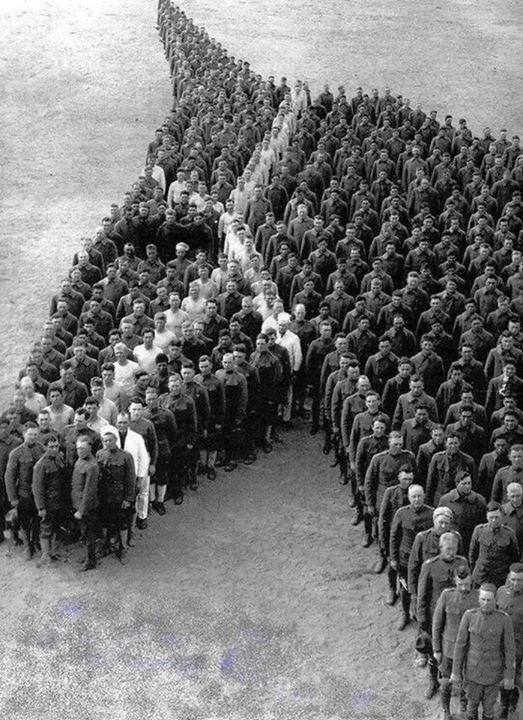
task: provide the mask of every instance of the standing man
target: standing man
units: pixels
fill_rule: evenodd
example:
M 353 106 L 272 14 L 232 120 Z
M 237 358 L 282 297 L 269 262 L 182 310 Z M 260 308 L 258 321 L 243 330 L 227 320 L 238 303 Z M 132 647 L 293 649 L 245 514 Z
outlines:
M 503 683 L 503 689 L 509 691 L 514 688 L 515 668 L 515 651 L 514 632 L 510 618 L 505 612 L 496 609 L 496 588 L 494 584 L 486 583 L 481 585 L 479 592 L 479 608 L 467 610 L 461 619 L 455 644 L 451 679 L 451 683 L 464 682 L 468 701 L 466 720 L 474 720 L 477 716 L 479 705 L 483 706 L 483 720 L 493 720 L 495 704 L 500 683 Z
M 29 422 L 24 426 L 23 443 L 11 451 L 8 459 L 5 477 L 7 496 L 12 507 L 16 509 L 24 546 L 24 556 L 26 560 L 31 560 L 34 553 L 35 543 L 38 539 L 38 528 L 39 522 L 37 509 L 35 505 L 32 491 L 33 469 L 36 463 L 45 452 L 44 447 L 37 442 L 38 428 L 34 423 Z
M 523 657 L 523 563 L 518 562 L 511 565 L 508 579 L 506 584 L 498 589 L 496 597 L 498 609 L 507 613 L 512 619 L 515 643 L 515 669 L 516 677 L 520 677 Z M 502 711 L 500 718 L 507 718 L 509 709 L 514 711 L 518 702 L 519 693 L 504 688 L 500 690 Z
M 135 496 L 127 512 L 127 546 L 131 548 L 134 544 L 133 524 L 138 510 L 142 514 L 147 512 L 149 487 L 148 486 L 148 476 L 150 461 L 150 457 L 143 438 L 139 433 L 130 429 L 130 416 L 126 413 L 120 413 L 117 418 L 117 428 L 118 432 L 117 445 L 129 453 L 133 457 L 135 474 Z M 144 529 L 148 526 L 138 514 L 136 525 L 139 529 Z
M 165 515 L 166 511 L 164 503 L 168 481 L 172 470 L 173 459 L 172 454 L 177 432 L 176 422 L 173 413 L 164 408 L 160 407 L 158 389 L 150 386 L 146 390 L 145 397 L 146 407 L 143 414 L 143 418 L 148 420 L 154 425 L 157 441 L 157 457 L 155 465 L 155 472 L 151 479 L 149 490 L 152 508 L 160 515 Z
M 43 455 L 36 463 L 33 469 L 32 490 L 35 504 L 40 522 L 40 530 L 41 558 L 39 566 L 47 568 L 56 557 L 56 535 L 60 525 L 61 516 L 63 511 L 63 485 L 65 465 L 57 436 L 49 435 L 45 441 L 45 451 Z
M 491 583 L 498 587 L 504 584 L 511 564 L 520 560 L 520 552 L 516 536 L 510 528 L 502 524 L 503 516 L 502 509 L 499 503 L 492 501 L 487 506 L 487 522 L 476 526 L 473 533 L 470 545 L 469 556 L 470 565 L 473 571 L 473 581 L 479 585 L 486 582 Z
M 108 425 L 103 431 L 103 447 L 97 454 L 96 458 L 99 468 L 99 492 L 102 527 L 104 531 L 104 554 L 109 554 L 111 550 L 111 541 L 114 537 L 116 541 L 115 554 L 121 560 L 124 553 L 122 530 L 128 525 L 127 518 L 130 508 L 134 505 L 136 496 L 136 475 L 133 457 L 130 453 L 119 448 L 117 442 L 118 431 Z
M 451 720 L 450 709 L 450 703 L 452 688 L 450 680 L 455 643 L 460 622 L 465 611 L 478 606 L 478 591 L 472 588 L 472 578 L 469 568 L 460 567 L 455 569 L 454 578 L 455 587 L 444 589 L 437 602 L 433 617 L 432 632 L 433 654 L 439 668 L 441 705 L 443 710 L 443 720 Z M 462 710 L 466 711 L 466 694 L 462 688 L 460 699 Z
M 455 572 L 458 568 L 465 567 L 468 572 L 467 560 L 462 556 L 458 554 L 458 537 L 453 533 L 443 533 L 440 539 L 440 552 L 436 557 L 426 560 L 423 564 L 418 584 L 417 607 L 417 616 L 420 632 L 426 633 L 431 637 L 434 612 L 438 600 L 443 590 L 453 585 Z M 438 667 L 435 659 L 431 651 L 428 658 L 429 674 L 429 684 L 425 694 L 426 699 L 430 699 L 436 692 L 439 686 L 438 679 Z
M 411 595 L 408 586 L 408 574 L 409 558 L 415 539 L 419 533 L 431 527 L 432 521 L 433 509 L 424 503 L 424 491 L 420 485 L 410 485 L 408 492 L 408 498 L 409 504 L 398 509 L 393 518 L 390 533 L 389 555 L 390 559 L 390 566 L 389 581 L 391 593 L 388 604 L 392 605 L 396 595 L 396 578 L 398 578 L 400 586 L 399 592 L 401 600 L 401 615 L 397 627 L 401 632 L 410 622 Z
M 77 459 L 74 466 L 72 476 L 71 498 L 75 519 L 79 521 L 82 535 L 86 541 L 86 556 L 81 568 L 83 572 L 96 568 L 96 555 L 95 551 L 97 532 L 99 502 L 98 497 L 98 487 L 99 467 L 92 453 L 92 445 L 88 436 L 79 436 L 76 443 Z

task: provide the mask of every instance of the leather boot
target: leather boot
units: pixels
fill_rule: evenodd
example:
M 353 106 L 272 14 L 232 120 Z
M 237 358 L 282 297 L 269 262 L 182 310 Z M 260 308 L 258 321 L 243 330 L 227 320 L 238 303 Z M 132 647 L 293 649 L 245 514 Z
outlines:
M 508 717 L 510 706 L 510 691 L 503 688 L 500 691 L 500 698 L 501 712 L 499 716 L 500 720 L 506 720 Z
M 372 531 L 372 517 L 368 513 L 364 513 L 364 518 L 363 516 L 364 524 L 364 536 L 362 542 L 362 547 L 368 547 L 372 544 L 373 540 Z
M 364 516 L 362 511 L 361 508 L 357 507 L 354 515 L 351 521 L 352 526 L 356 526 L 358 525 L 364 520 Z M 356 503 L 353 505 L 356 506 Z
M 428 663 L 429 675 L 429 682 L 426 690 L 424 694 L 426 699 L 431 699 L 435 695 L 439 688 L 438 675 L 438 668 L 434 658 L 431 658 Z
M 380 553 L 380 556 L 374 566 L 373 569 L 376 574 L 380 574 L 386 569 L 388 562 L 387 564 L 387 559 L 384 555 Z
M 41 550 L 41 557 L 37 565 L 39 567 L 49 567 L 52 561 L 51 554 L 51 543 L 50 538 L 40 538 Z
M 115 553 L 117 558 L 121 560 L 124 556 L 126 551 L 123 542 L 122 535 L 122 531 L 118 531 L 116 539 L 117 543 Z M 127 543 L 129 547 L 129 532 L 132 536 L 132 530 L 128 527 L 127 534 Z
M 387 574 L 388 583 L 389 587 L 389 594 L 387 599 L 386 604 L 390 606 L 394 606 L 397 601 L 398 597 L 397 588 L 397 571 L 392 568 L 389 563 Z
M 447 678 L 446 680 L 442 680 L 440 692 L 441 702 L 443 713 L 443 720 L 451 720 L 450 708 L 450 704 L 452 692 L 452 686 Z
M 402 588 L 400 588 L 400 595 L 402 610 L 399 621 L 397 627 L 398 631 L 403 631 L 410 622 L 410 595 Z
M 126 537 L 126 541 L 127 547 L 134 547 L 135 544 L 134 539 L 134 532 L 133 530 L 136 514 L 133 512 L 129 514 L 128 519 Z M 119 535 L 121 542 L 121 532 Z
M 34 552 L 34 546 L 32 543 L 28 532 L 24 530 L 21 530 L 20 533 L 21 534 L 24 547 L 24 559 L 28 561 L 32 559 Z

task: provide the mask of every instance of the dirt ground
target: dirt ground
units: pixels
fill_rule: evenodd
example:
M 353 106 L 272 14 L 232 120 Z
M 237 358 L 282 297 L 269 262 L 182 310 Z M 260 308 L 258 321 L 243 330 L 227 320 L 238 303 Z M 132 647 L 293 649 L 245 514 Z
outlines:
M 297 427 L 274 455 L 203 486 L 178 508 L 170 505 L 164 519 L 154 516 L 124 566 L 109 557 L 95 573 L 78 574 L 79 550 L 65 553 L 67 561 L 48 574 L 22 562 L 19 551 L 0 550 L 0 608 L 3 619 L 0 696 L 0 712 L 10 720 L 212 720 L 400 720 L 432 720 L 438 716 L 438 701 L 423 701 L 424 671 L 413 668 L 413 627 L 400 634 L 393 629 L 399 610 L 384 607 L 385 582 L 371 573 L 376 551 L 359 548 L 360 532 L 351 527 L 346 492 L 320 453 L 320 441 Z M 2 143 L 0 276 L 3 296 L 0 398 L 6 403 L 16 371 L 46 315 L 50 293 L 67 267 L 79 237 L 93 229 L 112 201 L 118 201 L 142 165 L 146 144 L 171 103 L 167 70 L 155 27 L 154 0 L 85 0 L 78 6 L 62 0 L 16 2 L 3 0 L 0 30 Z M 523 21 L 519 3 L 460 0 L 451 4 L 319 1 L 247 2 L 179 1 L 180 5 L 234 54 L 246 58 L 259 73 L 308 78 L 316 91 L 325 79 L 336 85 L 390 86 L 415 102 L 466 117 L 476 133 L 486 124 L 521 132 L 519 45 Z

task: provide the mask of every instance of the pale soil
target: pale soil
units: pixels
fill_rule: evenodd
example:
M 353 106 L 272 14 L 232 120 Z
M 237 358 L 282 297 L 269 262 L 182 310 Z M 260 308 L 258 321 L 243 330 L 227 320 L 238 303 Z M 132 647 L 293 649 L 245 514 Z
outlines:
M 3 621 L 0 696 L 0 712 L 10 720 L 102 720 L 315 719 L 419 720 L 437 717 L 438 701 L 423 701 L 424 671 L 412 667 L 414 628 L 400 634 L 393 629 L 399 610 L 384 607 L 385 581 L 371 573 L 376 551 L 359 549 L 360 531 L 352 528 L 346 494 L 320 453 L 320 441 L 301 430 L 288 435 L 284 446 L 268 458 L 205 485 L 178 509 L 170 504 L 165 519 L 154 516 L 124 567 L 111 557 L 95 573 L 77 574 L 79 549 L 49 575 L 22 561 L 19 552 L 0 551 L 0 605 Z M 0 395 L 4 401 L 27 347 L 46 315 L 49 294 L 68 264 L 79 237 L 92 229 L 133 180 L 143 160 L 146 145 L 171 103 L 167 69 L 155 29 L 155 1 L 137 0 L 71 3 L 3 0 L 1 11 L 0 56 L 2 63 L 2 196 L 0 268 L 3 297 Z M 520 62 L 522 11 L 516 2 L 395 3 L 329 2 L 248 3 L 199 1 L 179 4 L 233 53 L 248 59 L 257 72 L 308 78 L 316 90 L 325 78 L 335 85 L 391 86 L 416 102 L 467 118 L 474 132 L 486 124 L 521 131 Z

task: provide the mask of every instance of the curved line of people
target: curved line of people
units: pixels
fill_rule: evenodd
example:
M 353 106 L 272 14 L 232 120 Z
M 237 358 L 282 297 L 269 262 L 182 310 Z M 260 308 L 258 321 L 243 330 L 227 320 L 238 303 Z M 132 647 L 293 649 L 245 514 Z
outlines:
M 146 527 L 149 503 L 163 515 L 166 487 L 179 503 L 186 486 L 196 488 L 199 469 L 213 479 L 219 462 L 232 471 L 237 461 L 254 462 L 258 446 L 269 452 L 278 433 L 296 418 L 310 416 L 312 435 L 325 428 L 324 452 L 333 448 L 355 508 L 354 523 L 364 522 L 366 546 L 376 538 L 381 549 L 376 570 L 396 570 L 401 588 L 409 587 L 403 562 L 393 568 L 385 521 L 380 521 L 389 486 L 396 487 L 387 523 L 394 525 L 395 511 L 410 504 L 407 490 L 398 491 L 399 471 L 411 471 L 431 507 L 446 497 L 456 527 L 468 545 L 487 516 L 486 501 L 511 529 L 482 528 L 472 569 L 490 546 L 484 538 L 511 537 L 499 554 L 504 558 L 502 583 L 521 540 L 521 497 L 507 495 L 509 484 L 521 486 L 523 430 L 521 426 L 523 274 L 523 162 L 518 137 L 501 130 L 496 140 L 488 127 L 475 138 L 462 118 L 456 128 L 450 115 L 442 122 L 401 96 L 358 89 L 351 99 L 341 85 L 335 97 L 326 85 L 314 101 L 306 83 L 264 80 L 246 62 L 229 57 L 222 47 L 169 2 L 159 3 L 158 24 L 173 79 L 173 108 L 147 148 L 145 166 L 120 207 L 114 203 L 92 240 L 84 237 L 68 274 L 51 301 L 50 316 L 21 373 L 13 404 L 0 421 L 0 443 L 8 500 L 19 523 L 27 557 L 33 557 L 40 515 L 43 560 L 48 562 L 65 509 L 74 510 L 88 544 L 87 569 L 97 563 L 94 551 L 101 516 L 104 552 L 124 552 L 123 527 L 132 545 L 135 511 L 137 528 Z M 410 620 L 405 591 L 402 595 L 402 625 Z M 474 582 L 492 581 L 491 560 L 484 575 Z M 399 593 L 391 578 L 391 601 Z

